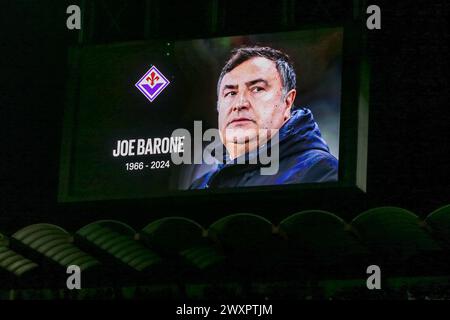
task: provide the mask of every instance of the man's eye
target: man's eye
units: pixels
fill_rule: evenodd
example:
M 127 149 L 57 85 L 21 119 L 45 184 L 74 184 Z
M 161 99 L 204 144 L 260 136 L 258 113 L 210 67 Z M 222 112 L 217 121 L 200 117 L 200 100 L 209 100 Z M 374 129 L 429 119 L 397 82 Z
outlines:
M 232 91 L 225 93 L 224 97 L 231 96 L 237 95 L 236 94 L 236 92 Z
M 254 87 L 253 89 L 252 87 L 252 92 L 259 92 L 264 90 L 264 88 L 262 87 Z

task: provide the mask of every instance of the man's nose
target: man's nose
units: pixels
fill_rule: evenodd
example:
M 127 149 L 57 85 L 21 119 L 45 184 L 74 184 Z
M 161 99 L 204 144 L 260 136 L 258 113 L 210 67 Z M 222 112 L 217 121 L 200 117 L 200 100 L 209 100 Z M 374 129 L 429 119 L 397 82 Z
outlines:
M 236 103 L 234 104 L 232 112 L 233 111 L 239 111 L 246 108 L 249 108 L 249 104 L 250 104 L 247 97 L 245 93 L 241 93 L 238 97 L 238 99 Z

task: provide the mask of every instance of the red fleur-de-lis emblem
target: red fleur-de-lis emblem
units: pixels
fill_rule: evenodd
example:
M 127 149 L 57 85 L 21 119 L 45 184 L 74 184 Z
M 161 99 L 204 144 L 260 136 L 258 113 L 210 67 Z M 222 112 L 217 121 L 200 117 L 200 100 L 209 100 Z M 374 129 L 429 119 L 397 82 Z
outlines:
M 149 81 L 151 86 L 154 86 L 154 82 L 159 80 L 159 76 L 156 76 L 155 72 L 152 71 L 150 74 L 150 77 L 147 77 L 146 80 Z
M 153 65 L 142 77 L 135 85 L 146 97 L 151 103 L 170 83 L 164 75 Z

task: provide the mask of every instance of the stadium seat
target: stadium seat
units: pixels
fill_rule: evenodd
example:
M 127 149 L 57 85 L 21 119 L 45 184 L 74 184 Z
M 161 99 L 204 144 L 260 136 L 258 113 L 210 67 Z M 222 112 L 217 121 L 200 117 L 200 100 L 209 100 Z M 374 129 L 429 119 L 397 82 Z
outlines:
M 436 210 L 429 214 L 425 220 L 426 224 L 428 225 L 432 232 L 441 242 L 449 251 L 450 249 L 450 205 L 447 205 Z
M 288 254 L 301 259 L 307 259 L 306 263 L 311 265 L 314 268 L 325 268 L 328 275 L 332 270 L 340 267 L 341 270 L 350 269 L 358 263 L 364 263 L 368 253 L 366 248 L 360 243 L 354 234 L 350 232 L 350 228 L 347 223 L 335 215 L 329 212 L 314 210 L 300 212 L 294 214 L 283 220 L 280 224 L 280 234 L 286 238 L 291 250 Z
M 226 257 L 227 269 L 236 271 L 237 274 L 243 276 L 257 276 L 261 275 L 272 276 L 274 268 L 277 266 L 280 260 L 281 248 L 279 239 L 274 234 L 275 228 L 270 221 L 260 216 L 252 214 L 241 213 L 227 216 L 213 223 L 208 230 L 208 235 L 217 245 Z
M 136 232 L 130 227 L 122 222 L 110 220 L 102 220 L 90 224 L 83 227 L 76 232 L 76 243 L 84 247 L 89 251 L 105 260 L 104 262 L 108 264 L 111 268 L 117 267 L 116 272 L 121 272 L 123 265 L 137 272 L 153 271 L 161 264 L 161 258 L 155 253 L 136 240 Z
M 242 213 L 240 214 L 229 215 L 213 223 L 208 229 L 208 236 L 212 239 L 217 242 L 226 250 L 253 250 L 264 249 L 267 244 L 273 239 L 273 226 L 271 222 L 264 218 L 258 215 Z
M 25 284 L 29 275 L 38 270 L 38 264 L 26 258 L 14 251 L 9 248 L 9 241 L 4 235 L 0 234 L 0 282 L 3 288 L 7 288 L 15 284 L 17 285 L 22 279 Z
M 188 274 L 192 276 L 200 273 L 204 274 L 208 270 L 212 269 L 221 259 L 217 251 L 210 247 L 205 235 L 206 231 L 199 224 L 192 220 L 181 217 L 167 217 L 155 221 L 144 227 L 140 233 L 140 240 L 144 242 L 146 246 L 154 250 L 163 256 L 172 278 L 180 278 L 184 277 Z
M 153 248 L 159 252 L 163 252 L 167 254 L 177 254 L 181 251 L 200 245 L 205 241 L 204 237 L 205 229 L 193 220 L 181 217 L 167 217 L 155 221 L 149 224 L 141 230 L 140 235 L 143 242 L 151 248 Z
M 427 260 L 427 257 L 435 257 L 441 255 L 442 249 L 432 238 L 421 225 L 421 221 L 416 215 L 409 211 L 404 209 L 393 207 L 381 207 L 369 210 L 357 216 L 351 223 L 356 232 L 373 253 L 378 262 L 384 265 L 397 266 L 392 269 L 398 272 L 407 272 L 420 271 L 416 262 L 419 263 L 418 259 L 423 259 L 424 267 L 433 262 L 433 259 Z M 399 265 L 404 266 L 402 270 Z M 430 264 L 427 269 L 430 270 Z
M 58 226 L 43 223 L 28 226 L 18 231 L 12 235 L 13 239 L 19 242 L 24 246 L 38 253 L 57 264 L 65 269 L 71 265 L 77 265 L 83 272 L 95 266 L 99 265 L 99 261 L 79 248 L 74 245 L 72 236 L 66 231 Z

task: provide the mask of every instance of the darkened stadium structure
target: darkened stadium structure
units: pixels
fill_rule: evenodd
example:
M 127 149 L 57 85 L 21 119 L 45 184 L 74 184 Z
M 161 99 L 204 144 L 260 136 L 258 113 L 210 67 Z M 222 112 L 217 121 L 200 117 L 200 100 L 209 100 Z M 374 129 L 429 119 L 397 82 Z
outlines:
M 448 132 L 450 120 L 448 109 L 448 17 L 450 2 L 376 1 L 382 10 L 382 30 L 366 30 L 366 9 L 370 2 L 363 0 L 202 1 L 197 3 L 147 0 L 113 1 L 101 0 L 19 1 L 1 6 L 12 27 L 0 38 L 0 66 L 1 177 L 0 208 L 0 300 L 41 300 L 138 299 L 200 301 L 347 300 L 450 300 L 450 143 L 441 132 Z M 363 165 L 367 170 L 365 191 L 351 187 L 305 189 L 299 192 L 278 189 L 252 193 L 240 192 L 188 197 L 164 197 L 58 203 L 61 144 L 70 66 L 70 47 L 119 46 L 124 43 L 207 38 L 300 30 L 312 26 L 345 25 L 349 22 L 361 26 L 370 72 L 368 103 L 367 161 Z M 66 8 L 73 3 L 82 8 L 82 30 L 68 30 Z M 381 268 L 381 290 L 369 290 L 366 285 L 367 267 L 375 264 Z M 68 290 L 66 284 L 70 264 L 81 267 L 81 290 Z M 352 55 L 346 55 L 343 62 L 352 66 Z
M 348 298 L 373 299 L 415 299 L 450 298 L 446 293 L 450 288 L 450 276 L 448 267 L 450 260 L 450 205 L 436 210 L 423 219 L 408 210 L 394 207 L 375 208 L 360 214 L 348 223 L 330 212 L 311 210 L 293 214 L 276 225 L 258 215 L 243 213 L 225 216 L 206 228 L 192 220 L 181 217 L 169 217 L 156 220 L 137 230 L 123 222 L 112 220 L 96 221 L 70 233 L 60 226 L 44 223 L 29 225 L 8 236 L 1 235 L 0 258 L 1 299 L 54 299 L 117 298 L 224 299 L 228 298 L 301 299 L 344 299 Z M 365 267 L 373 264 L 378 265 L 386 276 L 382 283 L 383 291 L 369 292 L 366 287 Z M 66 270 L 72 264 L 81 268 L 83 290 L 70 292 L 66 287 Z

